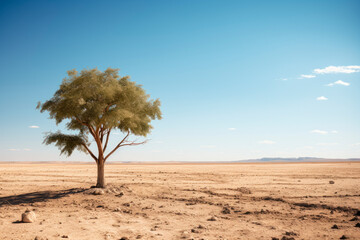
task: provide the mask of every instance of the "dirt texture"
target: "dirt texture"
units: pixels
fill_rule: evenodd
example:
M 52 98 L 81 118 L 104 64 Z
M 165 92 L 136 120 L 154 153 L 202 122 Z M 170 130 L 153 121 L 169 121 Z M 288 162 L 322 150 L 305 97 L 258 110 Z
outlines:
M 91 188 L 96 182 L 96 164 L 44 164 L 0 163 L 0 240 L 69 239 L 79 240 L 96 239 L 112 240 L 127 239 L 194 239 L 198 240 L 229 239 L 339 239 L 344 236 L 348 239 L 360 239 L 360 163 L 346 163 L 256 164 L 107 164 L 105 169 L 107 188 L 102 190 Z M 26 210 L 33 211 L 36 215 L 36 221 L 32 223 L 21 223 L 21 216 Z

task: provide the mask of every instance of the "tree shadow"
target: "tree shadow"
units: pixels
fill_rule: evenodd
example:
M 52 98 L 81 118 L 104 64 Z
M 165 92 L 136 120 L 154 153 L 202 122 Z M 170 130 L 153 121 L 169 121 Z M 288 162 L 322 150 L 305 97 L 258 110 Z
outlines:
M 73 188 L 71 189 L 62 190 L 54 191 L 43 191 L 27 193 L 25 194 L 15 195 L 4 197 L 0 197 L 0 208 L 1 206 L 10 205 L 17 205 L 29 203 L 43 202 L 47 200 L 54 199 L 58 199 L 73 194 L 81 193 L 87 190 L 88 189 L 82 188 Z

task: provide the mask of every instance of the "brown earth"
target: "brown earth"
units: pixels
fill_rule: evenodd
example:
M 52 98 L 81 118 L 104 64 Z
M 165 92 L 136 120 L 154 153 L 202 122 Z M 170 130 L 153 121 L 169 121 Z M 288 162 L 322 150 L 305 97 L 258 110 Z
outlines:
M 108 187 L 103 195 L 93 195 L 95 189 L 89 189 L 96 181 L 96 164 L 0 164 L 0 240 L 17 239 L 25 240 L 44 239 L 157 239 L 287 239 L 339 239 L 344 235 L 350 239 L 360 239 L 360 221 L 360 201 L 360 163 L 346 163 L 256 164 L 107 164 L 106 169 L 106 176 Z M 21 214 L 28 209 L 34 211 L 38 219 L 33 223 L 21 223 Z

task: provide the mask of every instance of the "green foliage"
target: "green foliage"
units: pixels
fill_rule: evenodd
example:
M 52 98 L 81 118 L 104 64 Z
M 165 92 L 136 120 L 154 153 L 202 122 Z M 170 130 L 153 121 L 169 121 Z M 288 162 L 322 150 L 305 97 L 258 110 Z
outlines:
M 60 149 L 61 153 L 61 154 L 65 154 L 69 157 L 75 149 L 76 148 L 81 151 L 87 152 L 86 151 L 85 147 L 84 149 L 84 144 L 87 145 L 87 140 L 86 136 L 82 135 L 68 135 L 59 132 L 55 133 L 50 133 L 46 136 L 44 140 L 44 144 L 48 145 L 54 143 Z
M 66 129 L 79 131 L 79 135 L 67 135 L 59 133 L 50 133 L 45 139 L 44 143 L 48 144 L 54 143 L 61 149 L 61 153 L 71 154 L 75 148 L 83 149 L 84 144 L 87 144 L 86 135 L 90 134 L 96 139 L 97 136 L 102 136 L 112 130 L 117 129 L 126 134 L 128 133 L 145 137 L 152 129 L 151 121 L 157 119 L 161 119 L 160 102 L 158 99 L 152 101 L 141 86 L 131 81 L 128 76 L 120 77 L 118 73 L 118 69 L 109 68 L 102 72 L 96 69 L 82 70 L 80 73 L 75 70 L 68 71 L 68 77 L 64 79 L 59 88 L 51 99 L 43 103 L 39 103 L 37 107 L 41 112 L 48 111 L 51 119 L 55 119 L 57 125 L 67 119 Z

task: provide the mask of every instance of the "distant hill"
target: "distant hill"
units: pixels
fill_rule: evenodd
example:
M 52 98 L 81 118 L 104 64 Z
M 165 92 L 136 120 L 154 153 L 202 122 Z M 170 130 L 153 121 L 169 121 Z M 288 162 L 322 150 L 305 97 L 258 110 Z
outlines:
M 309 157 L 300 157 L 296 158 L 262 158 L 258 159 L 240 160 L 235 162 L 250 162 L 248 163 L 255 162 L 253 163 L 260 162 L 258 163 L 262 162 L 264 163 L 267 162 L 336 162 L 355 161 L 360 161 L 360 158 L 339 159 L 322 158 L 310 157 Z

